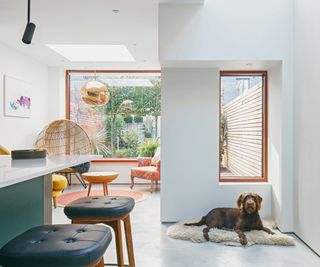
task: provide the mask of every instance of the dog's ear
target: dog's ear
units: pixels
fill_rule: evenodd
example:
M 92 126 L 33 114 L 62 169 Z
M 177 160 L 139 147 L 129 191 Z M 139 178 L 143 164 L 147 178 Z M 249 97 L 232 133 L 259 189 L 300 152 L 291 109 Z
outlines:
M 240 209 L 242 206 L 245 195 L 245 193 L 241 193 L 243 194 L 240 194 L 237 200 L 237 207 Z
M 254 197 L 255 197 L 258 208 L 259 211 L 261 208 L 261 204 L 263 200 L 263 198 L 261 196 L 256 193 L 255 192 Z

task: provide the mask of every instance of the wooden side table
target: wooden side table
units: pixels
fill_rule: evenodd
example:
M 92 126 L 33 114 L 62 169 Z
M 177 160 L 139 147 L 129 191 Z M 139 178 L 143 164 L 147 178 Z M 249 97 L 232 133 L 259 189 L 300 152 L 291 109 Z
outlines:
M 82 174 L 83 179 L 88 182 L 89 186 L 88 188 L 88 192 L 87 197 L 88 195 L 89 197 L 92 185 L 93 184 L 102 184 L 103 188 L 103 191 L 105 196 L 108 195 L 108 184 L 117 178 L 119 174 L 116 172 L 88 172 Z

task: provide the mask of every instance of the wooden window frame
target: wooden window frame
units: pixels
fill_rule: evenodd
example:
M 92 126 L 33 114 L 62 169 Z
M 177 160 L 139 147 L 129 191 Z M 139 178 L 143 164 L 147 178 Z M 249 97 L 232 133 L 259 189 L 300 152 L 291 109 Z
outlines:
M 257 178 L 230 176 L 232 177 L 225 176 L 221 177 L 221 169 L 220 140 L 219 143 L 219 182 L 227 183 L 228 182 L 268 182 L 268 71 L 260 71 L 256 70 L 252 71 L 239 71 L 235 70 L 233 71 L 220 71 L 219 86 L 219 141 L 220 139 L 221 129 L 220 124 L 221 126 L 221 78 L 224 76 L 262 76 L 263 80 L 263 95 L 262 93 L 263 101 L 263 132 L 262 157 L 263 155 L 262 163 L 263 165 L 262 170 L 263 174 L 261 178 Z
M 74 69 L 76 70 L 69 69 L 71 70 L 66 70 L 65 75 L 65 95 L 66 103 L 65 101 L 66 119 L 70 121 L 70 80 L 69 78 L 70 74 L 75 73 L 161 73 L 161 70 L 82 70 Z M 124 158 L 126 159 L 118 158 L 102 158 L 104 159 L 95 160 L 91 162 L 100 163 L 120 163 L 137 162 L 137 158 Z

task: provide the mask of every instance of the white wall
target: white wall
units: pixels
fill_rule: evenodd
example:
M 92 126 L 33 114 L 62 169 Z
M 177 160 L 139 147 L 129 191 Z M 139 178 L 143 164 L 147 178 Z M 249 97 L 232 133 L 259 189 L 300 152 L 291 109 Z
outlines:
M 276 65 L 268 70 L 268 177 L 269 181 L 272 185 L 272 190 L 271 199 L 273 215 L 277 223 L 280 227 L 283 224 L 281 215 L 283 212 L 282 198 L 283 196 L 281 179 L 282 180 L 282 133 L 282 117 L 280 116 L 282 107 L 282 66 L 280 62 Z
M 294 74 L 295 90 L 295 159 L 294 169 L 296 182 L 295 185 L 295 222 L 294 229 L 296 234 L 300 236 L 303 240 L 320 255 L 320 230 L 319 226 L 320 218 L 319 206 L 320 200 L 320 166 L 319 161 L 320 139 L 320 121 L 319 117 L 320 111 L 319 98 L 320 100 L 320 85 L 319 81 L 320 63 L 320 55 L 319 51 L 320 43 L 320 30 L 319 32 L 320 18 L 319 14 L 320 6 L 320 1 L 304 0 L 295 0 L 295 47 L 294 51 L 295 61 L 295 70 Z
M 48 70 L 47 66 L 12 49 L 0 44 L 0 123 L 1 127 L 0 136 L 0 144 L 10 149 L 20 149 L 33 147 L 37 134 L 48 121 Z M 32 99 L 32 111 L 31 118 L 5 117 L 3 109 L 3 96 L 4 98 L 3 78 L 4 74 L 32 83 L 31 89 Z
M 292 113 L 293 93 L 292 86 L 293 56 L 293 4 L 291 0 L 242 0 L 206 0 L 203 5 L 171 5 L 161 4 L 159 10 L 159 52 L 162 69 L 162 115 L 167 116 L 162 118 L 162 153 L 164 161 L 162 171 L 162 221 L 173 221 L 198 216 L 210 208 L 220 205 L 230 205 L 234 203 L 237 193 L 243 191 L 258 191 L 265 197 L 263 212 L 267 215 L 271 214 L 271 198 L 270 185 L 263 184 L 219 185 L 217 169 L 218 163 L 218 155 L 217 144 L 212 142 L 218 142 L 218 129 L 216 124 L 219 114 L 217 107 L 218 96 L 217 92 L 218 88 L 217 77 L 213 78 L 217 71 L 200 69 L 199 66 L 205 67 L 220 66 L 216 62 L 227 61 L 241 61 L 243 65 L 239 65 L 239 69 L 245 69 L 243 62 L 276 60 L 282 62 L 281 77 L 282 89 L 281 109 L 278 115 L 281 119 L 281 153 L 279 161 L 282 167 L 280 176 L 274 176 L 273 182 L 277 179 L 277 190 L 281 190 L 281 214 L 277 215 L 280 228 L 284 231 L 293 231 L 293 155 L 292 151 L 293 143 L 293 117 Z M 191 113 L 189 107 L 192 101 L 190 95 L 199 102 L 195 114 L 205 116 L 206 122 L 202 122 L 197 134 L 193 129 L 200 124 L 199 119 L 181 123 L 173 120 L 181 117 L 182 113 L 194 118 L 194 109 Z M 200 132 L 205 145 L 195 147 L 193 143 L 196 137 L 200 138 Z M 184 161 L 178 159 L 179 164 L 175 164 L 179 155 L 188 155 L 191 159 L 183 157 Z M 190 82 L 197 95 L 191 93 Z M 175 162 L 166 162 L 165 157 L 174 160 Z M 182 172 L 180 165 L 189 170 Z M 170 129 L 174 129 L 177 134 L 173 135 Z M 207 150 L 211 145 L 211 151 Z M 208 111 L 211 106 L 212 110 Z
M 162 148 L 161 205 L 161 220 L 165 222 L 196 218 L 202 216 L 211 209 L 218 206 L 234 206 L 240 192 L 247 191 L 258 191 L 264 199 L 270 200 L 271 187 L 266 184 L 228 184 L 222 185 L 218 183 L 219 153 L 218 143 L 219 127 L 219 70 L 208 68 L 204 69 L 198 68 L 162 68 L 162 118 L 161 144 Z M 271 216 L 271 201 L 265 201 L 262 212 L 263 216 Z
M 201 60 L 205 61 L 212 60 L 228 60 L 273 59 L 290 58 L 292 50 L 292 0 L 227 0 L 206 0 L 203 5 L 173 5 L 161 4 L 159 10 L 159 32 L 160 36 L 159 49 L 161 65 L 167 61 L 172 61 Z
M 66 84 L 65 75 L 65 71 L 63 68 L 57 67 L 49 67 L 48 69 L 49 91 L 49 120 L 50 122 L 54 120 L 61 119 L 65 119 L 66 117 L 66 94 L 65 90 Z

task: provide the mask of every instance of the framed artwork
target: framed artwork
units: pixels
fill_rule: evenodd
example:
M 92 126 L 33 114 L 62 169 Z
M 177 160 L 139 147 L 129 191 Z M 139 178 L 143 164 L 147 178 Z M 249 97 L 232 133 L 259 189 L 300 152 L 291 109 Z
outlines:
M 31 86 L 30 83 L 5 75 L 4 76 L 4 115 L 7 116 L 20 117 L 29 118 L 31 115 L 32 100 L 30 90 Z

